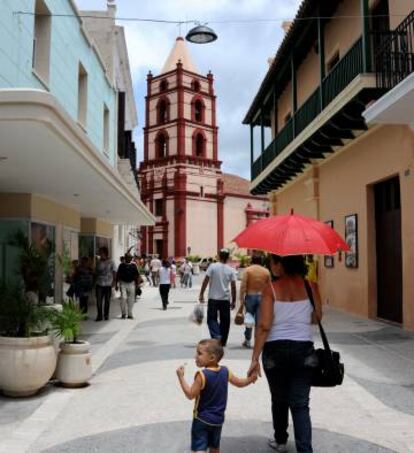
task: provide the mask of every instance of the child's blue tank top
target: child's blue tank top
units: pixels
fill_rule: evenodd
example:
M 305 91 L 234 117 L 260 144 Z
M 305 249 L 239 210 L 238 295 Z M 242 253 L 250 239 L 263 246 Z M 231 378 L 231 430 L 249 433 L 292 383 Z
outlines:
M 221 426 L 224 422 L 224 417 L 227 401 L 228 392 L 229 370 L 225 367 L 221 367 L 217 369 L 210 369 L 206 368 L 199 372 L 201 376 L 203 383 L 202 389 L 199 396 L 196 401 L 194 411 L 194 417 L 207 424 Z

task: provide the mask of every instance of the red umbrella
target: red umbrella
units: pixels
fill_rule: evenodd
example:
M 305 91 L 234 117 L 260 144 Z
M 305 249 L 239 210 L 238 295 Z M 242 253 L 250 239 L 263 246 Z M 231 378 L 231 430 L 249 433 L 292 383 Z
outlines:
M 267 251 L 281 256 L 292 255 L 302 255 L 311 254 L 332 255 L 339 251 L 350 251 L 349 247 L 339 234 L 328 225 L 324 223 L 311 218 L 292 213 L 289 215 L 283 215 L 273 216 L 256 222 L 248 227 L 243 231 L 233 240 L 239 247 Z

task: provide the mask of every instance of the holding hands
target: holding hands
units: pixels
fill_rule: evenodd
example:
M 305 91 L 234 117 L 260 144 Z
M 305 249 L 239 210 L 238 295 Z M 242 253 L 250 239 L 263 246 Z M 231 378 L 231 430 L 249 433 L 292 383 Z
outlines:
M 254 376 L 256 381 L 258 377 L 262 377 L 260 364 L 258 360 L 252 359 L 252 361 L 248 370 L 247 375 L 249 377 Z
M 184 378 L 185 372 L 185 366 L 183 365 L 178 368 L 177 367 L 176 373 L 179 379 Z

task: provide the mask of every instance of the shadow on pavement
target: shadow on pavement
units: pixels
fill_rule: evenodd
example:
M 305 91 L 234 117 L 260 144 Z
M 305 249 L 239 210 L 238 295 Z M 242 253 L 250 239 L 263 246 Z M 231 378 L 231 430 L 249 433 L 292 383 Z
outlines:
M 95 451 L 102 453 L 122 452 L 127 453 L 153 453 L 165 451 L 172 453 L 185 453 L 190 452 L 189 446 L 190 440 L 189 436 L 191 421 L 164 423 L 147 425 L 108 432 L 92 436 L 83 437 L 43 450 L 43 453 L 79 453 Z M 232 420 L 224 424 L 221 453 L 269 453 L 273 451 L 267 445 L 267 439 L 271 431 L 271 424 L 252 420 L 244 420 L 236 421 Z M 315 452 L 356 453 L 393 453 L 393 451 L 367 441 L 348 436 L 314 428 L 313 435 L 314 440 L 313 445 Z M 289 452 L 294 453 L 296 450 L 292 442 L 289 445 Z

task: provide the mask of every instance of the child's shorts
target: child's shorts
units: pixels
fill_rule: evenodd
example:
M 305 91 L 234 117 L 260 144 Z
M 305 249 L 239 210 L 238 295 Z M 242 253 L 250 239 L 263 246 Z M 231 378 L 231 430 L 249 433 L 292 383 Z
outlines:
M 209 425 L 197 419 L 193 419 L 191 434 L 191 449 L 193 452 L 200 451 L 205 451 L 209 448 L 214 448 L 218 449 L 220 445 L 222 426 L 217 426 Z

